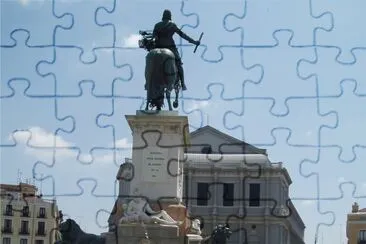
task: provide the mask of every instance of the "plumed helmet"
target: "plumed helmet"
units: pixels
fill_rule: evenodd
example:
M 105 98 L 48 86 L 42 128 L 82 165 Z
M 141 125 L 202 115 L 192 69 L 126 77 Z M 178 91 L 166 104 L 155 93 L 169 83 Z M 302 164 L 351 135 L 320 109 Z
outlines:
M 165 9 L 163 13 L 162 20 L 171 20 L 172 15 L 170 10 L 166 9 Z

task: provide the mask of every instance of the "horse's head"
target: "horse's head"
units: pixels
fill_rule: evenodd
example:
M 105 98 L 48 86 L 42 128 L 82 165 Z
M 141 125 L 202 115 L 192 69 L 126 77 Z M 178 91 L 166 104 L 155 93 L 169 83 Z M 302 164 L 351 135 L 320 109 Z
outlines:
M 78 224 L 73 220 L 71 219 L 67 219 L 67 220 L 59 225 L 59 231 L 61 232 L 63 241 L 64 240 L 75 240 L 82 231 Z

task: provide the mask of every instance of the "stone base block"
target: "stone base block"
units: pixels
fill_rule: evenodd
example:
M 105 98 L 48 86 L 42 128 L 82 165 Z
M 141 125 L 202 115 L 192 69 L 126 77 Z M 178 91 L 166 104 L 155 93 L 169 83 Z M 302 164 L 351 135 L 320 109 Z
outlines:
M 113 244 L 117 243 L 115 239 L 118 239 L 118 243 L 139 244 L 184 244 L 186 238 L 179 235 L 179 226 L 162 225 L 154 224 L 145 224 L 145 228 L 140 224 L 120 224 L 117 230 L 117 234 L 112 232 L 105 233 L 101 234 L 107 239 L 106 244 Z M 147 233 L 148 240 L 146 237 L 145 232 Z M 195 244 L 198 242 L 191 242 Z
M 186 235 L 185 244 L 201 244 L 201 243 L 203 239 L 203 237 L 199 235 L 189 234 Z

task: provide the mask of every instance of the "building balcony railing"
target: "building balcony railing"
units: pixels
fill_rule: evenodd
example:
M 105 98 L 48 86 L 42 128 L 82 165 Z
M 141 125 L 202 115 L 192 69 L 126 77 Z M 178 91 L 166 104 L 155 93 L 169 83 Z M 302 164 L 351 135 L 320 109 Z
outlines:
M 46 214 L 41 214 L 41 212 L 38 216 L 38 218 L 46 218 Z
M 21 216 L 22 217 L 30 217 L 30 213 L 28 212 L 23 212 Z
M 21 229 L 19 232 L 20 235 L 29 235 L 30 233 L 28 229 Z
M 13 216 L 13 214 L 14 216 L 13 211 L 5 211 L 4 214 L 4 216 Z
M 3 227 L 5 228 L 1 228 L 3 229 L 1 230 L 3 234 L 12 234 L 13 232 L 11 227 Z
M 36 232 L 36 236 L 46 236 L 46 231 L 44 230 L 39 230 Z

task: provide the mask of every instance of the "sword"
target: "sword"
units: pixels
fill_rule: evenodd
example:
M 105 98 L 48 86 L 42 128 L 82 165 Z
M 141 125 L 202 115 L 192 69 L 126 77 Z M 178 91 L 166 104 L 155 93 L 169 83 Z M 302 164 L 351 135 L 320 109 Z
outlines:
M 204 33 L 202 32 L 199 38 L 199 42 L 200 42 L 202 38 Z M 194 50 L 194 54 L 195 53 L 198 47 L 198 45 L 196 45 Z

